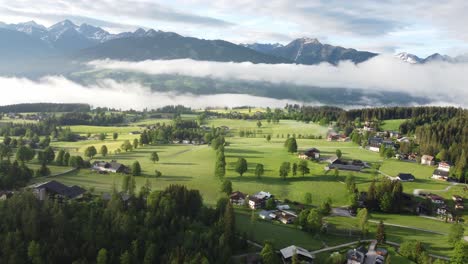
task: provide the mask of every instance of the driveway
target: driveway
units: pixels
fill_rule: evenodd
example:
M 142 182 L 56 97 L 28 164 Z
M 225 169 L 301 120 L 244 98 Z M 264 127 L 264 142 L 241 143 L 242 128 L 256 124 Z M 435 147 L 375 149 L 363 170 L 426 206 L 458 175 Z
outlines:
M 377 242 L 378 241 L 374 241 L 376 240 L 372 241 L 369 247 L 368 254 L 367 252 L 366 257 L 365 264 L 375 264 L 375 259 L 376 261 L 377 254 L 375 250 L 375 249 Z

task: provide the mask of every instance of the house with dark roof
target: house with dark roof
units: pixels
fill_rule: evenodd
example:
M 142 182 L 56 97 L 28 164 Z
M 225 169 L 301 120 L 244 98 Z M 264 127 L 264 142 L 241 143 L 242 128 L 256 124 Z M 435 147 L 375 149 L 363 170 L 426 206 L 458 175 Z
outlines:
M 334 157 L 327 160 L 330 164 L 326 167 L 325 168 L 326 171 L 335 169 L 342 170 L 354 171 L 358 172 L 362 170 L 364 167 L 364 163 L 362 163 L 362 161 L 355 160 L 351 161 L 346 161 L 336 158 L 338 157 Z
M 290 246 L 282 249 L 280 251 L 283 262 L 283 263 L 287 264 L 292 263 L 293 256 L 296 255 L 300 263 L 313 263 L 313 262 L 315 258 L 310 252 L 305 249 L 304 248 L 293 245 Z
M 239 191 L 236 191 L 230 194 L 230 202 L 235 205 L 244 205 L 245 203 L 246 195 L 243 193 Z
M 431 178 L 439 180 L 446 180 L 444 181 L 448 180 L 449 176 L 449 172 L 444 170 L 436 169 L 433 173 Z
M 400 181 L 404 182 L 413 181 L 415 180 L 415 178 L 412 174 L 406 173 L 399 173 L 396 178 Z
M 320 150 L 319 150 L 316 148 L 312 148 L 305 150 L 303 153 L 299 154 L 299 158 L 304 159 L 314 159 L 318 160 L 320 157 Z
M 96 161 L 92 164 L 92 168 L 91 169 L 95 171 L 102 172 L 122 173 L 129 173 L 130 169 L 126 166 L 113 160 L 114 161 L 109 162 L 103 161 Z
M 265 206 L 267 200 L 272 198 L 273 196 L 272 194 L 268 192 L 261 191 L 257 193 L 252 195 L 249 195 L 248 199 L 249 207 L 252 209 L 256 209 L 261 208 Z
M 80 187 L 75 185 L 70 187 L 63 184 L 57 181 L 54 180 L 46 182 L 40 183 L 30 186 L 33 191 L 34 195 L 40 200 L 44 200 L 48 197 L 52 198 L 67 199 L 75 199 L 82 198 L 86 190 Z
M 429 194 L 428 193 L 427 198 L 431 200 L 432 203 L 437 204 L 443 204 L 445 203 L 444 198 L 438 195 L 434 194 Z

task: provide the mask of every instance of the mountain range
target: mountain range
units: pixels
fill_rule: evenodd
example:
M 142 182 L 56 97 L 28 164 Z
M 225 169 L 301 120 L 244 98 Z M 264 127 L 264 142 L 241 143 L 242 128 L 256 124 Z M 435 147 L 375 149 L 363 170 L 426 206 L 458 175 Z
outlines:
M 355 63 L 361 63 L 379 54 L 375 53 L 325 44 L 314 38 L 298 38 L 286 45 L 278 44 L 242 44 L 238 45 L 224 40 L 208 40 L 182 36 L 172 32 L 157 31 L 152 29 L 147 30 L 140 28 L 133 32 L 125 32 L 117 34 L 112 34 L 102 28 L 87 24 L 76 25 L 69 20 L 65 20 L 48 27 L 43 26 L 33 21 L 15 24 L 0 23 L 0 56 L 7 59 L 21 69 L 26 69 L 28 65 L 40 64 L 44 58 L 57 62 L 57 68 L 61 69 L 64 62 L 103 59 L 107 58 L 112 59 L 136 61 L 152 59 L 181 59 L 186 58 L 198 60 L 234 62 L 273 63 L 291 63 L 311 65 L 326 62 L 336 65 L 341 61 L 349 60 Z M 399 53 L 395 57 L 409 63 L 418 64 L 434 61 L 443 61 L 453 63 L 468 62 L 468 56 L 459 56 L 454 58 L 436 53 L 424 59 L 408 53 Z M 0 72 L 4 72 L 8 67 L 0 65 Z
M 379 54 L 365 51 L 358 51 L 354 49 L 349 49 L 338 46 L 334 46 L 327 44 L 322 44 L 318 39 L 312 38 L 299 38 L 284 46 L 280 44 L 244 44 L 244 46 L 256 50 L 256 51 L 287 59 L 299 64 L 306 64 L 310 65 L 325 62 L 335 65 L 339 63 L 340 61 L 349 60 L 355 63 L 361 63 Z
M 435 53 L 425 58 L 421 58 L 413 54 L 403 52 L 395 55 L 395 57 L 405 62 L 413 64 L 421 64 L 433 62 L 437 62 L 458 63 L 464 63 L 468 62 L 468 55 L 460 55 L 455 57 L 451 57 L 447 55 L 442 55 L 438 53 Z

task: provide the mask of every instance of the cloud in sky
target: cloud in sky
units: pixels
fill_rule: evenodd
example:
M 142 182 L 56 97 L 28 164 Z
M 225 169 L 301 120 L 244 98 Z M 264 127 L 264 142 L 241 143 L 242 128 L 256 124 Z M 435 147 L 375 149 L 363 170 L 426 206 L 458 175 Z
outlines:
M 322 87 L 357 88 L 364 89 L 370 92 L 383 91 L 395 91 L 408 93 L 417 96 L 423 96 L 434 101 L 443 101 L 458 105 L 468 106 L 468 90 L 465 86 L 468 82 L 468 64 L 453 64 L 441 62 L 436 62 L 419 65 L 413 65 L 402 62 L 390 56 L 381 55 L 358 65 L 348 62 L 343 62 L 336 66 L 324 63 L 319 65 L 264 64 L 220 62 L 196 61 L 188 59 L 174 60 L 164 60 L 132 62 L 105 60 L 93 61 L 88 63 L 95 68 L 100 69 L 130 71 L 151 74 L 177 74 L 195 77 L 206 77 L 224 79 L 237 79 L 255 81 L 265 81 L 273 83 L 289 83 L 299 85 Z
M 237 94 L 196 95 L 152 92 L 150 88 L 137 83 L 121 83 L 108 79 L 99 81 L 96 85 L 84 86 L 69 80 L 61 76 L 47 76 L 36 81 L 34 81 L 24 78 L 4 77 L 0 77 L 0 83 L 1 87 L 8 87 L 13 92 L 5 96 L 0 97 L 0 105 L 5 105 L 21 103 L 38 103 L 42 102 L 63 103 L 86 103 L 96 107 L 105 107 L 141 110 L 145 108 L 156 108 L 168 105 L 182 105 L 194 108 L 217 107 L 232 107 L 248 105 L 262 107 L 282 107 L 288 103 L 300 103 L 292 100 L 281 100 L 263 97 Z
M 436 0 L 416 1 L 390 0 L 381 1 L 369 0 L 356 1 L 340 0 L 321 1 L 317 0 L 275 0 L 271 1 L 255 0 L 175 0 L 171 1 L 155 0 L 124 0 L 120 1 L 106 0 L 63 0 L 59 1 L 45 0 L 20 0 L 14 1 L 0 0 L 0 15 L 9 22 L 34 19 L 50 24 L 64 18 L 69 18 L 76 22 L 99 22 L 98 25 L 106 25 L 115 32 L 139 26 L 177 32 L 184 35 L 213 39 L 224 39 L 236 42 L 280 42 L 285 43 L 295 38 L 306 36 L 311 37 L 326 38 L 331 44 L 380 52 L 406 51 L 415 53 L 420 56 L 426 56 L 436 52 L 454 55 L 468 51 L 468 32 L 465 27 L 468 22 L 468 2 L 464 0 L 450 0 L 442 2 Z

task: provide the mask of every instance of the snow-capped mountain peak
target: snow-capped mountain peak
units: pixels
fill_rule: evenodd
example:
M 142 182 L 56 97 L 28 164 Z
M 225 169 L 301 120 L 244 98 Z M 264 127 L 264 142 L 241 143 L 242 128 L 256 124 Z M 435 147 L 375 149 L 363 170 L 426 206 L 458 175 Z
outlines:
M 321 44 L 319 40 L 316 38 L 312 38 L 304 37 L 300 39 L 299 39 L 304 45 L 311 44 Z
M 405 52 L 402 52 L 397 54 L 396 53 L 395 57 L 405 62 L 413 64 L 418 64 L 422 62 L 422 59 L 417 56 L 416 55 Z

